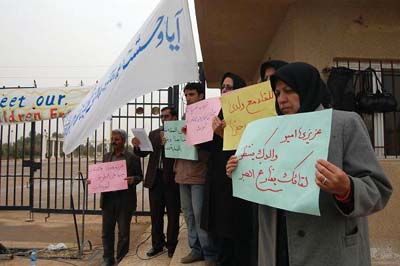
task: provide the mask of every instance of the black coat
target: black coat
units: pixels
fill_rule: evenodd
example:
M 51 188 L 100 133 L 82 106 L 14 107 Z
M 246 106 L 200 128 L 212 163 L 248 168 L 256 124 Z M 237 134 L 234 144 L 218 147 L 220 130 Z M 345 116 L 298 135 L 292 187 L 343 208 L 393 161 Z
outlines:
M 144 187 L 151 189 L 154 185 L 157 174 L 157 170 L 160 166 L 160 159 L 162 159 L 163 178 L 164 184 L 175 186 L 175 182 L 173 168 L 175 160 L 170 158 L 165 158 L 164 146 L 162 146 L 160 134 L 161 130 L 157 129 L 149 132 L 149 138 L 152 144 L 153 148 L 153 152 L 142 151 L 138 148 L 134 147 L 134 153 L 138 156 L 145 157 L 150 154 L 147 168 L 146 175 L 144 182 Z
M 210 153 L 208 164 L 208 172 L 206 180 L 205 194 L 202 215 L 201 226 L 203 229 L 220 237 L 232 239 L 247 240 L 255 237 L 257 230 L 257 211 L 257 205 L 248 201 L 243 200 L 239 198 L 233 197 L 232 190 L 232 181 L 226 174 L 226 164 L 231 155 L 236 151 L 223 151 L 223 139 L 217 135 L 214 134 L 213 140 L 209 142 L 200 145 L 200 149 L 207 149 Z

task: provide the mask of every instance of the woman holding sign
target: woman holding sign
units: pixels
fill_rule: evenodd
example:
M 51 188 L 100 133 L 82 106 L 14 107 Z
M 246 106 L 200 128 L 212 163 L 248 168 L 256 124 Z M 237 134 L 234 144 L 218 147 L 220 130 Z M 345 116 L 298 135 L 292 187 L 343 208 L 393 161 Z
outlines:
M 206 182 L 205 199 L 203 207 L 201 226 L 209 232 L 213 233 L 216 237 L 219 244 L 218 259 L 221 266 L 240 266 L 244 265 L 249 266 L 256 265 L 256 252 L 257 226 L 255 226 L 257 219 L 256 211 L 257 209 L 256 204 L 232 196 L 232 182 L 230 178 L 226 176 L 225 164 L 234 151 L 223 151 L 223 131 L 225 124 L 221 110 L 218 117 L 215 117 L 212 124 L 214 131 L 213 140 L 204 144 L 200 144 L 200 148 L 208 150 L 211 153 L 208 161 L 208 170 Z M 228 72 L 223 75 L 220 86 L 221 94 L 227 93 L 233 90 L 247 86 L 242 78 L 232 73 Z
M 321 216 L 315 216 L 287 211 L 259 204 L 259 265 L 276 266 L 301 265 L 314 266 L 325 265 L 358 266 L 371 266 L 367 216 L 384 208 L 390 197 L 392 190 L 391 184 L 381 169 L 371 145 L 367 130 L 361 118 L 355 113 L 333 110 L 331 134 L 327 160 L 318 160 L 315 164 L 315 182 L 320 188 L 319 203 Z M 271 79 L 271 84 L 276 96 L 276 110 L 279 115 L 285 115 L 323 110 L 322 104 L 324 97 L 325 84 L 321 79 L 317 69 L 307 63 L 291 63 L 279 69 Z M 226 170 L 229 177 L 238 165 L 238 159 L 233 155 L 227 163 Z

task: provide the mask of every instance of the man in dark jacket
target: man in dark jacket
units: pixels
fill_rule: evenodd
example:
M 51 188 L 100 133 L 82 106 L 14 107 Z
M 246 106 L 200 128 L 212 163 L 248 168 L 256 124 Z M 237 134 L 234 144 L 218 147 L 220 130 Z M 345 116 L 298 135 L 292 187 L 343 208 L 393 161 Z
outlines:
M 132 143 L 134 147 L 134 153 L 141 157 L 144 157 L 150 154 L 144 185 L 149 191 L 149 195 L 152 229 L 152 248 L 147 252 L 147 256 L 151 257 L 163 251 L 164 244 L 168 250 L 168 256 L 172 257 L 178 241 L 180 205 L 179 186 L 175 183 L 175 179 L 173 171 L 174 159 L 166 158 L 164 149 L 165 139 L 163 135 L 163 126 L 158 129 L 154 130 L 149 133 L 149 138 L 153 147 L 153 152 L 141 151 L 139 146 L 140 142 L 138 138 L 133 138 Z M 177 120 L 177 113 L 175 109 L 171 107 L 164 107 L 161 111 L 161 122 L 168 121 Z M 165 207 L 167 211 L 168 224 L 167 229 L 167 241 L 165 244 L 164 225 L 164 215 Z
M 130 237 L 130 225 L 132 216 L 136 208 L 137 201 L 136 194 L 136 185 L 143 179 L 140 159 L 132 153 L 126 150 L 125 145 L 127 137 L 127 132 L 119 128 L 112 131 L 111 143 L 114 151 L 104 154 L 103 162 L 109 162 L 122 160 L 126 160 L 127 172 L 127 177 L 128 189 L 101 193 L 100 206 L 102 209 L 102 239 L 104 252 L 102 266 L 110 266 L 115 264 L 114 254 L 115 228 L 116 222 L 118 226 L 117 262 L 120 262 L 124 256 L 128 253 Z

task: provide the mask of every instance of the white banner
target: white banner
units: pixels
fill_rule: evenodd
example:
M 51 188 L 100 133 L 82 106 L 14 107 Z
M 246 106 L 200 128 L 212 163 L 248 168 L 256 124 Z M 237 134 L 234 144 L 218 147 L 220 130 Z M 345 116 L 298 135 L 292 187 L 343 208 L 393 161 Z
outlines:
M 82 99 L 87 95 L 91 88 L 87 87 L 53 87 L 49 88 L 14 89 L 0 89 L 0 124 L 8 124 L 15 123 L 32 122 L 51 119 L 64 116 L 78 106 Z
M 115 62 L 108 72 L 89 94 L 85 97 L 80 106 L 71 112 L 64 120 L 64 128 L 65 140 L 63 149 L 66 154 L 70 153 L 90 136 L 101 123 L 121 106 L 133 99 L 154 90 L 190 81 L 198 80 L 198 71 L 192 30 L 187 0 L 162 0 L 158 5 Z

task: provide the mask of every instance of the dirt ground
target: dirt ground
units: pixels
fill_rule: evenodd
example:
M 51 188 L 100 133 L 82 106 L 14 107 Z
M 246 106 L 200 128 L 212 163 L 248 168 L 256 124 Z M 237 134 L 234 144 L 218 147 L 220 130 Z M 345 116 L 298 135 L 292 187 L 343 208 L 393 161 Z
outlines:
M 100 265 L 102 257 L 101 230 L 101 215 L 85 215 L 84 241 L 85 240 L 83 257 L 79 258 L 75 229 L 72 215 L 60 214 L 52 214 L 47 218 L 47 214 L 34 214 L 34 221 L 27 221 L 29 217 L 29 212 L 25 211 L 0 211 L 0 241 L 6 248 L 21 251 L 17 254 L 23 255 L 25 249 L 30 250 L 35 247 L 39 252 L 39 256 L 37 264 L 41 266 L 60 265 L 73 265 L 80 266 L 87 265 L 89 266 Z M 133 217 L 131 228 L 131 243 L 130 247 L 131 251 L 135 249 L 141 236 L 150 225 L 150 217 Z M 29 257 L 19 256 L 15 256 L 10 260 L 0 260 L 0 265 L 18 266 L 23 265 L 30 265 Z M 63 243 L 67 245 L 68 251 L 48 252 L 44 250 L 51 244 L 56 244 Z M 82 238 L 82 215 L 77 216 L 78 229 L 80 233 L 80 241 Z M 89 241 L 92 244 L 90 249 Z

